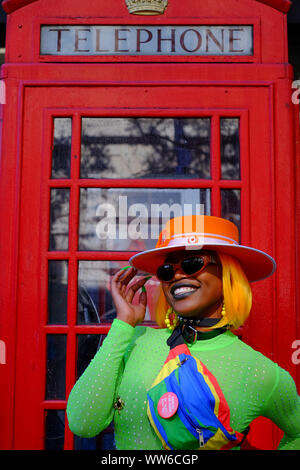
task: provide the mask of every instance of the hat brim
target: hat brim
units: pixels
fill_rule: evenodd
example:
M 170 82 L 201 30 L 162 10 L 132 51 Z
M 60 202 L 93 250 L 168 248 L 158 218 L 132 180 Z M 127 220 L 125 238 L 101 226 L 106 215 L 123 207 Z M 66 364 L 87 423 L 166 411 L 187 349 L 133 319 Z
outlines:
M 224 244 L 206 244 L 199 246 L 194 246 L 193 250 L 199 249 L 200 250 L 206 249 L 212 251 L 220 252 L 237 258 L 240 263 L 249 282 L 253 282 L 265 279 L 273 274 L 276 268 L 276 262 L 271 256 L 257 249 L 240 245 Z M 148 250 L 137 254 L 131 257 L 129 261 L 131 265 L 140 270 L 155 275 L 158 267 L 163 264 L 168 254 L 173 252 L 185 250 L 192 251 L 190 247 L 187 249 L 185 245 L 178 245 L 171 247 L 165 247 Z

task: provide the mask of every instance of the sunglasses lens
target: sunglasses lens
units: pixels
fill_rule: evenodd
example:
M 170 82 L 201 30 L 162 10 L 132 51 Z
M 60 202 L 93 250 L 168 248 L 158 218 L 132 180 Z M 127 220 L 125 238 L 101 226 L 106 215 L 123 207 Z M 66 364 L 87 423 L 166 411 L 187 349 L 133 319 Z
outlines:
M 182 261 L 181 266 L 184 273 L 190 275 L 195 273 L 201 270 L 204 266 L 205 262 L 203 257 L 190 257 L 192 258 L 187 258 Z
M 170 281 L 174 276 L 174 270 L 173 266 L 169 264 L 165 264 L 165 265 L 160 266 L 157 271 L 157 277 L 159 280 L 166 281 Z

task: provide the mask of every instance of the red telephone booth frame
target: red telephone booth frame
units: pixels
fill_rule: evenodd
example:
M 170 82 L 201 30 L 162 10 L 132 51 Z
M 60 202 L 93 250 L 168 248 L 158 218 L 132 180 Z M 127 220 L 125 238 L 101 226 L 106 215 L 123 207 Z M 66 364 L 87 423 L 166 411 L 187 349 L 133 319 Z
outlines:
M 238 182 L 220 181 L 220 169 L 217 157 L 212 167 L 212 180 L 193 182 L 195 187 L 212 187 L 212 214 L 221 215 L 220 188 L 238 187 L 243 189 L 242 210 L 243 217 L 242 240 L 275 255 L 278 267 L 275 277 L 255 286 L 253 314 L 243 330 L 243 339 L 287 369 L 299 383 L 299 371 L 291 359 L 291 343 L 300 334 L 297 322 L 296 244 L 295 193 L 295 144 L 298 133 L 297 108 L 290 102 L 292 70 L 287 64 L 286 17 L 290 2 L 283 0 L 246 1 L 228 18 L 228 3 L 212 2 L 208 9 L 189 0 L 184 5 L 178 0 L 170 4 L 166 13 L 160 17 L 143 18 L 143 24 L 195 24 L 203 16 L 210 24 L 239 24 L 254 24 L 254 55 L 244 58 L 242 64 L 239 57 L 221 58 L 173 58 L 170 64 L 166 58 L 150 56 L 141 60 L 135 57 L 103 57 L 99 65 L 99 58 L 49 57 L 39 55 L 39 32 L 41 24 L 78 24 L 91 24 L 99 22 L 99 5 L 84 7 L 68 0 L 61 7 L 61 18 L 53 18 L 44 0 L 6 0 L 3 5 L 8 15 L 7 57 L 2 73 L 6 85 L 7 103 L 4 109 L 3 133 L 2 152 L 0 207 L 5 230 L 1 234 L 1 257 L 4 261 L 0 279 L 2 310 L 12 314 L 2 316 L 0 338 L 7 345 L 6 364 L 1 364 L 1 379 L 3 423 L 0 438 L 2 448 L 42 449 L 44 436 L 44 409 L 65 409 L 66 401 L 44 401 L 43 396 L 45 377 L 45 334 L 69 334 L 68 358 L 72 358 L 67 371 L 67 393 L 75 380 L 76 335 L 83 333 L 107 333 L 110 324 L 79 327 L 75 319 L 75 310 L 71 311 L 68 326 L 48 326 L 46 318 L 46 259 L 61 259 L 62 253 L 50 253 L 45 249 L 49 223 L 49 187 L 70 185 L 67 181 L 53 183 L 49 177 L 49 166 L 51 134 L 49 124 L 52 115 L 72 115 L 74 136 L 71 156 L 80 155 L 80 116 L 87 112 L 96 116 L 101 112 L 108 115 L 135 115 L 159 116 L 176 115 L 176 108 L 188 115 L 198 115 L 200 106 L 192 110 L 191 100 L 192 88 L 202 100 L 201 115 L 213 115 L 216 121 L 220 115 L 243 116 L 242 136 L 245 141 L 243 160 L 245 180 Z M 264 421 L 262 426 L 255 426 L 250 441 L 254 447 L 275 448 L 281 433 Z M 78 199 L 72 198 L 70 210 L 70 248 L 67 254 L 75 278 L 77 260 L 87 256 L 77 252 L 77 213 Z M 130 15 L 121 1 L 117 17 L 120 24 L 141 24 L 141 18 Z M 107 24 L 116 24 L 115 8 L 101 1 L 101 21 Z M 178 181 L 137 181 L 134 187 L 177 187 Z M 76 193 L 80 185 L 92 183 L 78 180 L 78 165 L 73 158 L 70 189 Z M 96 185 L 131 187 L 133 180 L 98 180 Z M 101 259 L 127 260 L 130 253 L 109 253 L 101 253 Z M 65 431 L 65 449 L 73 449 L 73 438 L 69 430 Z M 256 108 L 265 125 L 255 129 Z M 274 44 L 267 40 L 276 27 L 279 39 Z M 76 288 L 69 291 L 70 304 L 76 306 Z M 260 303 L 267 305 L 261 327 L 257 326 L 261 319 Z M 265 430 L 264 426 L 271 430 L 271 438 L 263 441 Z M 100 89 L 106 90 L 99 102 L 94 98 Z M 29 30 L 32 42 L 25 44 L 23 37 Z M 265 158 L 259 152 L 259 141 L 269 157 Z M 212 145 L 218 149 L 218 133 L 214 134 Z M 99 252 L 89 253 L 89 259 L 99 259 Z M 191 182 L 182 180 L 181 187 L 190 187 Z M 30 229 L 33 221 L 38 228 L 34 234 Z M 33 120 L 35 115 L 42 119 L 36 126 Z M 28 422 L 34 423 L 29 433 Z M 144 103 L 141 109 L 137 97 Z

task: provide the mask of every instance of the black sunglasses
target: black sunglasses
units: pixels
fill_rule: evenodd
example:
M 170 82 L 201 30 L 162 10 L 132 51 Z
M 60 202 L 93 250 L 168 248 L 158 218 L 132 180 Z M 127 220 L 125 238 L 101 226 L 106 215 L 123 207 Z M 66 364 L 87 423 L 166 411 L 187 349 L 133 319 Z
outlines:
M 206 268 L 207 265 L 212 264 L 219 264 L 215 257 L 211 254 L 202 254 L 199 255 L 187 257 L 182 260 L 178 263 L 165 263 L 158 267 L 156 274 L 157 278 L 161 281 L 165 282 L 169 282 L 173 280 L 175 275 L 176 269 L 179 268 L 187 276 L 191 276 L 199 273 Z

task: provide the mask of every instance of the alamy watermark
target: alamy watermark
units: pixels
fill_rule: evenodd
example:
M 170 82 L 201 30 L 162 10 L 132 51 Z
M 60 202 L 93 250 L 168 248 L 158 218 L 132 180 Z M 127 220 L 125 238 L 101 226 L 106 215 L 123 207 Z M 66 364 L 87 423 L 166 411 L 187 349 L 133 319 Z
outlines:
M 300 102 L 300 80 L 294 80 L 292 83 L 292 89 L 296 89 L 295 90 L 292 94 L 292 95 L 291 99 L 293 104 L 298 105 Z
M 184 204 L 174 203 L 170 205 L 166 203 L 158 204 L 150 204 L 135 203 L 128 206 L 128 201 L 127 196 L 119 196 L 116 204 L 106 203 L 100 203 L 96 209 L 96 216 L 100 219 L 95 228 L 96 235 L 99 239 L 124 240 L 128 239 L 133 240 L 141 239 L 148 240 L 158 240 L 161 231 L 166 222 L 172 218 L 190 215 L 204 215 L 204 204 Z M 194 218 L 193 225 L 191 220 L 184 220 L 180 219 L 176 224 L 176 233 L 193 232 L 203 233 L 203 220 Z M 184 223 L 184 227 L 179 225 Z
M 294 351 L 291 356 L 291 362 L 295 365 L 299 365 L 300 363 L 300 340 L 294 340 L 291 346 L 291 347 Z M 6 363 L 6 343 L 2 340 L 0 340 L 0 365 L 5 365 Z
M 4 341 L 2 340 L 0 340 L 0 365 L 2 364 L 6 364 L 6 345 Z
M 0 104 L 6 104 L 6 86 L 4 80 L 1 80 L 0 78 Z
M 300 340 L 294 340 L 291 347 L 296 350 L 292 353 L 291 359 L 293 364 L 297 365 L 300 364 Z

